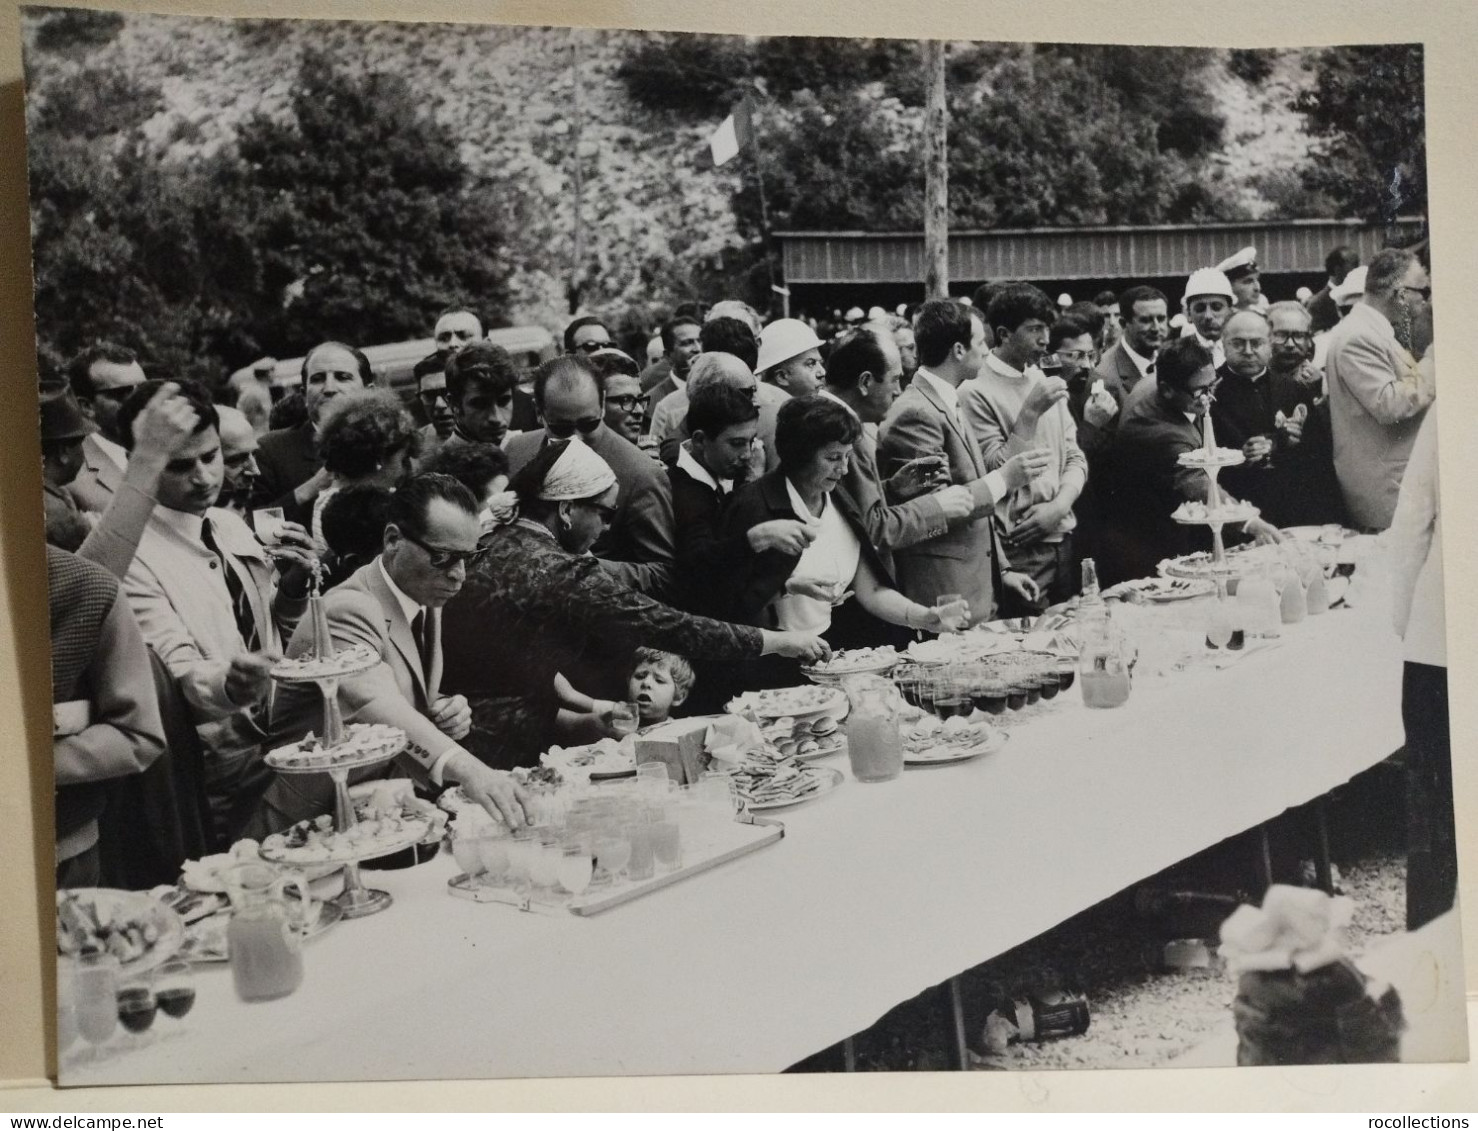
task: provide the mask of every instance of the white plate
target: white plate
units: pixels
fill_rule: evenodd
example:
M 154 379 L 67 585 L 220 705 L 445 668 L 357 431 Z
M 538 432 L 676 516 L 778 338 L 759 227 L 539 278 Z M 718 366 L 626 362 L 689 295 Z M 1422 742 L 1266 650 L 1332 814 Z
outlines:
M 121 918 L 133 922 L 148 922 L 158 932 L 155 941 L 141 954 L 119 965 L 120 974 L 129 975 L 153 969 L 174 955 L 179 949 L 184 939 L 184 925 L 179 915 L 159 900 L 145 893 L 105 888 L 76 888 L 57 892 L 58 904 L 66 895 L 75 895 L 83 903 L 92 907 L 99 917 L 115 921 Z
M 382 656 L 365 647 L 355 649 L 341 659 L 338 655 L 331 666 L 305 669 L 290 661 L 281 661 L 269 671 L 270 677 L 278 682 L 291 684 L 312 683 L 325 679 L 340 679 L 370 670 L 382 661 Z
M 847 752 L 847 745 L 845 737 L 839 732 L 835 732 L 831 735 L 825 736 L 828 740 L 835 740 L 833 745 L 823 745 L 816 751 L 804 754 L 798 754 L 794 755 L 798 761 L 805 762 L 815 761 L 841 753 Z
M 905 749 L 904 766 L 930 766 L 951 764 L 968 760 L 1000 750 L 1009 739 L 1009 734 L 1005 731 L 991 726 L 989 736 L 983 741 L 975 745 L 964 747 L 943 746 L 920 752 L 910 752 Z
M 769 811 L 798 805 L 824 796 L 833 791 L 844 782 L 844 777 L 840 771 L 829 767 L 807 766 L 803 772 L 817 776 L 820 780 L 819 788 L 803 796 L 757 803 L 746 801 L 745 804 L 750 812 Z
M 787 688 L 756 692 L 747 692 L 730 700 L 725 709 L 729 714 L 737 714 L 746 708 L 752 709 L 758 718 L 802 718 L 823 714 L 841 714 L 848 705 L 847 697 L 841 689 L 811 685 L 798 688 Z M 787 696 L 811 702 L 811 706 L 799 706 L 785 702 Z
M 321 846 L 291 848 L 279 845 L 263 844 L 259 852 L 264 860 L 298 867 L 332 863 L 344 864 L 387 855 L 409 847 L 424 839 L 432 827 L 429 817 L 403 817 L 403 827 L 393 836 L 382 834 L 355 842 L 336 837 L 336 848 L 325 854 L 321 854 Z
M 342 751 L 338 754 L 311 755 L 300 752 L 297 743 L 272 750 L 262 759 L 271 768 L 282 773 L 324 773 L 330 770 L 349 770 L 376 765 L 390 760 L 403 751 L 408 741 L 404 732 L 384 724 L 350 724 L 345 727 L 346 743 L 329 749 Z M 358 751 L 344 751 L 343 746 L 357 735 L 368 733 L 371 727 L 377 727 L 384 742 Z
M 180 956 L 192 962 L 209 963 L 229 961 L 229 953 L 226 940 L 230 917 L 229 913 L 221 913 L 191 924 L 187 929 L 185 942 L 180 951 Z M 294 932 L 305 942 L 316 937 L 341 920 L 344 911 L 337 903 L 313 900 L 315 912 L 312 920 L 306 928 L 293 927 Z
M 1161 603 L 1166 603 L 1192 599 L 1214 594 L 1216 590 L 1214 581 L 1203 579 L 1183 579 L 1155 578 L 1152 584 L 1140 590 L 1146 600 Z

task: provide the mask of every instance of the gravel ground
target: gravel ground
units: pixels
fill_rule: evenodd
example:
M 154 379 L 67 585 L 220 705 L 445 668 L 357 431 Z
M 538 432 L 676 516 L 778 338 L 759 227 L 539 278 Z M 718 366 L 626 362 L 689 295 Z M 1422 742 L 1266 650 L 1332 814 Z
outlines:
M 1040 936 L 964 974 L 961 983 L 973 1067 L 982 1070 L 1159 1067 L 1209 1036 L 1228 1017 L 1236 984 L 1214 957 L 1211 968 L 1165 971 L 1160 960 L 1166 939 L 1192 932 L 1214 940 L 1215 924 L 1226 912 L 1213 904 L 1195 925 L 1157 919 L 1136 909 L 1136 888 L 1196 890 L 1181 866 L 1094 906 Z M 1390 813 L 1391 797 L 1400 797 L 1400 770 L 1389 762 L 1354 780 L 1328 798 L 1331 853 L 1339 873 L 1339 887 L 1357 903 L 1350 941 L 1357 955 L 1374 941 L 1403 930 L 1405 868 L 1400 815 Z M 945 988 L 939 987 L 897 1007 L 854 1041 L 859 1071 L 947 1070 L 954 1067 L 950 1015 Z M 1083 1035 L 1036 1043 L 1011 1043 L 1002 1054 L 984 1054 L 983 1026 L 992 1004 L 1017 987 L 1055 978 L 1088 996 L 1092 1023 Z M 835 1048 L 804 1061 L 792 1071 L 837 1071 L 843 1066 Z

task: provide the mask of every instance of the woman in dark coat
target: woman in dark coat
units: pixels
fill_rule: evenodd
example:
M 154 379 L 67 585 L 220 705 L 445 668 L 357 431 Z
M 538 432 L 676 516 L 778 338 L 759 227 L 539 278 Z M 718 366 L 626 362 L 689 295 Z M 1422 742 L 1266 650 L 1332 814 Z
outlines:
M 463 744 L 486 763 L 498 768 L 537 765 L 539 755 L 556 740 L 555 725 L 562 704 L 555 677 L 563 674 L 575 687 L 588 686 L 581 675 L 594 670 L 625 679 L 633 651 L 643 645 L 688 656 L 735 660 L 774 653 L 813 662 L 829 656 L 828 646 L 815 635 L 764 630 L 687 615 L 634 591 L 615 579 L 587 552 L 610 522 L 617 494 L 614 472 L 587 446 L 578 440 L 549 445 L 521 470 L 511 485 L 519 500 L 519 517 L 490 536 L 484 555 L 443 613 L 444 692 L 466 695 L 472 710 L 472 729 Z

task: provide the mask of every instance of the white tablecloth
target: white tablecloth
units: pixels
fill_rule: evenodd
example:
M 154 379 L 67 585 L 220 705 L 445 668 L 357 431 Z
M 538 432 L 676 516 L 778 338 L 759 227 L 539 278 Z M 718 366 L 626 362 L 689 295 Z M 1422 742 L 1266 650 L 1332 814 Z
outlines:
M 1018 727 L 1003 751 L 968 763 L 908 771 L 894 783 L 847 783 L 828 797 L 782 813 L 786 838 L 741 860 L 592 919 L 531 915 L 451 898 L 444 889 L 455 867 L 446 855 L 411 871 L 374 874 L 397 901 L 386 913 L 340 925 L 305 947 L 306 980 L 294 996 L 268 1004 L 238 1004 L 225 967 L 206 968 L 183 1036 L 62 1074 L 68 1084 L 775 1072 L 872 1024 L 892 1006 L 1041 932 L 1148 875 L 1343 783 L 1400 747 L 1400 648 L 1380 607 L 1332 612 L 1289 630 L 1282 644 L 1230 668 L 1138 680 L 1128 705 L 1108 712 L 1084 709 L 1077 685 L 1041 718 Z

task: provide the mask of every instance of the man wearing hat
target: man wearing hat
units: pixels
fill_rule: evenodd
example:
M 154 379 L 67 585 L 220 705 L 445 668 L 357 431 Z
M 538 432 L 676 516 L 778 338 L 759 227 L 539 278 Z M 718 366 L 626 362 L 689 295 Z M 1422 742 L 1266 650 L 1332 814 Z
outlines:
M 761 331 L 756 373 L 762 380 L 776 386 L 791 396 L 803 396 L 817 393 L 823 386 L 825 370 L 821 357 L 822 342 L 807 324 L 797 319 L 778 319 L 767 326 Z M 862 313 L 859 308 L 853 308 L 858 315 L 860 324 Z
M 1268 303 L 1261 291 L 1256 246 L 1248 246 L 1217 264 L 1215 269 L 1223 272 L 1230 283 L 1235 296 L 1235 305 L 1240 309 L 1253 309 L 1265 311 Z
M 1237 299 L 1231 283 L 1223 272 L 1215 268 L 1201 268 L 1193 272 L 1188 281 L 1183 298 L 1183 309 L 1187 320 L 1180 336 L 1194 336 L 1200 345 L 1212 353 L 1215 366 L 1219 368 L 1225 363 L 1225 351 L 1221 340 L 1223 327 Z

